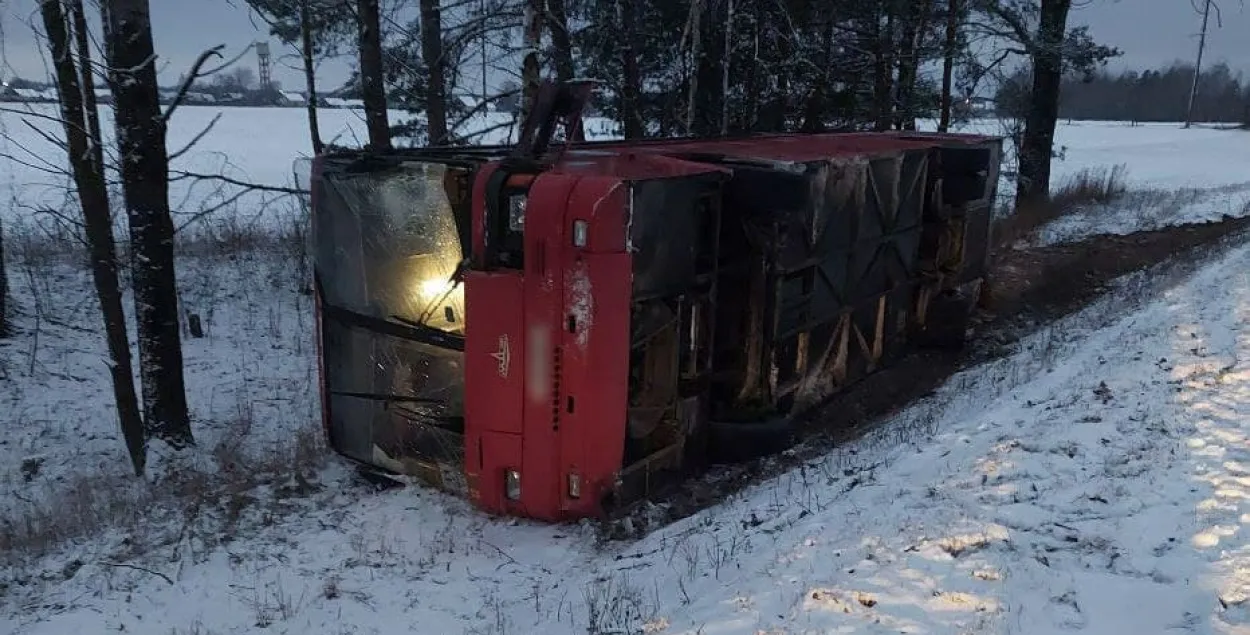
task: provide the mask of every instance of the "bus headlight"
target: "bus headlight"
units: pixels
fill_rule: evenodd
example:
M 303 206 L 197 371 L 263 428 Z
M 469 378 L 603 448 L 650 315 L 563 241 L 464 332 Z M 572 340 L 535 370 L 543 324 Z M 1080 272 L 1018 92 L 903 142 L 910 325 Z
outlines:
M 425 299 L 429 301 L 436 301 L 442 298 L 454 289 L 455 283 L 451 280 L 447 278 L 436 278 L 422 281 L 420 284 L 420 295 Z
M 519 501 L 521 494 L 521 483 L 519 471 L 510 469 L 505 471 L 505 495 L 508 500 Z

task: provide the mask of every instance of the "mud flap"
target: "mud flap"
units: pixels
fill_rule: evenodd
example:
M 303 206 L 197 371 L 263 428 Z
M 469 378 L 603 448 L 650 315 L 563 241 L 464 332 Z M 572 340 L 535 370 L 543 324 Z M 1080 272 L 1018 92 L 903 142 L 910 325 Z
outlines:
M 791 417 L 778 417 L 770 420 L 750 422 L 709 422 L 707 429 L 707 452 L 709 462 L 722 464 L 744 462 L 779 453 L 792 446 L 796 436 L 796 425 Z
M 945 290 L 931 299 L 926 312 L 925 321 L 913 335 L 913 341 L 918 347 L 934 349 L 957 350 L 962 348 L 967 344 L 970 321 L 978 302 L 981 281 L 978 280 L 955 289 Z

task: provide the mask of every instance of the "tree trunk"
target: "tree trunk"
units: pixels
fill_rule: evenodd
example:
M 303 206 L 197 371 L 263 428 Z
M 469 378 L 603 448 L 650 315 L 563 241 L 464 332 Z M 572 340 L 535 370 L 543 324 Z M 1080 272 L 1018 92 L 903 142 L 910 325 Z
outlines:
M 959 15 L 959 0 L 949 0 L 947 10 L 941 88 L 941 107 L 938 132 L 948 132 L 951 124 L 953 103 L 953 76 L 958 37 Z
M 449 134 L 447 119 L 445 79 L 446 67 L 442 43 L 442 30 L 440 0 L 420 0 L 422 55 L 428 70 L 428 79 L 426 87 L 426 105 L 429 145 L 443 145 L 447 143 Z
M 0 338 L 7 337 L 11 330 L 8 314 L 8 280 L 7 269 L 4 252 L 4 238 L 3 223 L 0 221 Z
M 541 74 L 539 52 L 541 44 L 542 28 L 542 23 L 544 12 L 544 0 L 526 0 L 524 15 L 523 33 L 522 90 L 522 121 L 527 121 L 533 109 L 541 83 Z
M 1019 173 L 1016 205 L 1018 210 L 1021 206 L 1044 202 L 1049 196 L 1050 176 L 1055 130 L 1057 124 L 1062 73 L 1062 47 L 1071 0 L 1041 0 L 1037 36 L 1031 51 L 1033 59 L 1033 76 L 1031 96 L 1021 145 L 1019 151 Z
M 620 18 L 621 34 L 623 41 L 621 49 L 623 73 L 620 97 L 620 107 L 624 130 L 624 138 L 629 139 L 639 139 L 645 135 L 641 101 L 642 88 L 641 71 L 637 56 L 639 48 L 638 43 L 638 0 L 617 0 Z
M 358 41 L 361 88 L 370 148 L 376 151 L 390 150 L 391 144 L 385 88 L 379 0 L 357 0 L 358 22 Z
M 319 133 L 318 110 L 318 105 L 316 93 L 316 74 L 314 52 L 314 45 L 310 7 L 311 0 L 300 0 L 301 55 L 307 95 L 306 108 L 311 142 L 314 153 L 319 155 L 323 150 L 324 146 Z
M 166 122 L 160 108 L 148 0 L 106 0 L 101 4 L 108 55 L 109 79 L 114 97 L 115 123 L 123 193 L 127 210 L 130 235 L 131 263 L 138 334 L 145 428 L 148 437 L 162 439 L 178 450 L 193 443 L 186 400 L 178 313 L 179 309 L 173 248 L 174 232 L 168 200 L 168 160 L 166 148 Z
M 708 6 L 706 0 L 702 0 L 704 4 L 700 21 L 699 39 L 702 41 L 695 71 L 697 92 L 693 93 L 694 103 L 693 115 L 694 121 L 693 132 L 699 136 L 712 137 L 720 134 L 723 105 L 726 98 L 723 81 L 724 75 L 724 66 L 727 62 L 724 49 L 725 40 L 723 31 L 728 25 L 726 16 L 723 12 L 727 7 L 723 4 Z
M 873 108 L 874 130 L 879 131 L 889 130 L 892 121 L 893 105 L 893 59 L 894 47 L 893 34 L 895 18 L 893 8 L 889 2 L 879 2 L 879 11 L 885 13 L 885 25 L 881 26 L 880 13 L 876 22 L 876 46 L 873 69 L 874 75 Z
M 734 15 L 735 8 L 733 0 L 726 0 L 726 15 L 723 51 L 720 57 L 722 61 L 721 108 L 720 135 L 728 136 L 730 125 L 730 78 L 732 66 Z
M 743 109 L 743 116 L 738 128 L 745 131 L 757 129 L 757 125 L 759 118 L 762 77 L 760 42 L 760 37 L 763 26 L 764 9 L 760 2 L 752 3 L 752 53 L 748 64 L 744 86 L 745 103 Z
M 833 68 L 834 26 L 832 22 L 823 29 L 822 40 L 823 63 L 820 80 L 816 84 L 810 95 L 806 105 L 802 126 L 802 130 L 806 132 L 820 132 L 824 130 L 825 126 L 826 103 L 828 99 L 828 94 L 830 78 L 829 73 Z
M 98 100 L 95 91 L 95 77 L 91 59 L 91 41 L 82 0 L 67 0 L 72 19 L 78 58 L 77 62 L 80 81 L 79 85 L 83 99 L 83 105 L 86 123 L 87 142 L 93 169 L 101 176 L 104 172 L 104 151 L 99 116 Z M 115 242 L 110 223 L 107 238 L 110 262 L 116 276 Z M 111 219 L 111 208 L 108 204 L 106 184 L 104 205 L 101 209 L 106 218 Z M 117 315 L 123 318 L 119 323 L 124 325 L 124 312 L 119 308 Z M 129 349 L 127 348 L 127 366 L 129 366 Z
M 900 130 L 916 130 L 916 120 L 915 87 L 918 76 L 918 67 L 928 26 L 930 7 L 928 3 L 913 3 L 909 9 L 902 29 L 901 48 L 898 63 L 898 73 L 897 90 L 899 107 L 895 117 L 895 127 Z
M 562 83 L 573 79 L 575 71 L 571 37 L 569 30 L 565 0 L 546 0 L 547 4 L 548 26 L 552 38 L 554 63 L 558 81 Z
M 686 124 L 686 134 L 694 134 L 698 118 L 700 77 L 704 72 L 704 66 L 703 62 L 705 55 L 702 49 L 702 35 L 704 30 L 701 25 L 704 6 L 707 0 L 692 0 L 690 9 L 689 22 L 689 35 L 691 40 L 690 69 Z
M 145 463 L 145 443 L 143 423 L 134 386 L 131 354 L 120 287 L 110 207 L 103 166 L 103 156 L 86 21 L 81 0 L 68 0 L 78 57 L 76 63 L 71 53 L 70 36 L 61 0 L 43 0 L 41 10 L 49 49 L 56 76 L 62 121 L 66 137 L 67 158 L 72 170 L 83 218 L 94 283 L 104 323 L 115 403 L 122 433 L 136 474 L 142 475 Z

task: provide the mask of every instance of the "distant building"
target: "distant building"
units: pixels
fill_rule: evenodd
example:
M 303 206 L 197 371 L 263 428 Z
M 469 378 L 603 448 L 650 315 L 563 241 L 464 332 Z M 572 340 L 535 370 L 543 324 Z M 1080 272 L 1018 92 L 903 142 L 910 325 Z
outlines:
M 307 101 L 302 93 L 291 91 L 283 91 L 281 94 L 282 98 L 287 105 L 297 106 L 301 106 L 305 105 Z
M 42 88 L 17 88 L 13 90 L 19 100 L 27 102 L 55 102 L 59 99 L 54 89 Z
M 338 97 L 326 97 L 321 100 L 327 108 L 352 109 L 364 109 L 364 102 L 360 99 L 350 99 Z
M 209 93 L 201 92 L 191 91 L 187 93 L 185 100 L 187 103 L 210 104 L 215 104 L 217 100 L 215 96 Z

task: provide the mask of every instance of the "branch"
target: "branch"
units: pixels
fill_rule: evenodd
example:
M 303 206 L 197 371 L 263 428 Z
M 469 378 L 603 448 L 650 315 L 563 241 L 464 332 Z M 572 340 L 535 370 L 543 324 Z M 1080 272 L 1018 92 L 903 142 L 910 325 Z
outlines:
M 180 171 L 171 171 L 170 182 L 188 179 L 196 181 L 214 181 L 244 188 L 254 191 L 270 192 L 294 195 L 302 195 L 309 194 L 308 190 L 283 186 L 275 186 L 252 183 L 221 175 L 214 175 Z
M 201 77 L 207 77 L 215 74 L 232 66 L 245 56 L 248 52 L 252 50 L 252 45 L 248 45 L 237 55 L 223 62 L 217 66 L 201 73 Z
M 997 2 L 991 2 L 983 3 L 983 10 L 989 15 L 997 18 L 1007 25 L 1019 44 L 1027 49 L 1035 49 L 1036 45 L 1023 16 L 1016 12 L 1008 9 Z
M 474 138 L 481 138 L 488 134 L 501 129 L 515 127 L 518 123 L 517 119 L 514 119 L 498 123 L 463 135 L 462 138 L 466 140 Z M 508 139 L 511 142 L 512 134 L 510 131 Z
M 157 576 L 161 578 L 171 585 L 175 584 L 173 580 L 165 574 L 146 568 L 124 563 L 114 563 L 101 561 L 100 564 L 106 566 L 132 569 L 148 573 Z
M 490 104 L 504 98 L 517 95 L 521 92 L 519 88 L 517 89 L 505 91 L 482 100 L 457 119 L 449 128 L 449 130 L 456 130 L 461 126 L 468 122 L 470 119 L 486 110 Z
M 26 120 L 21 121 L 38 135 L 54 146 L 62 150 L 67 150 L 68 146 L 66 142 L 53 137 L 48 133 L 41 130 L 30 122 Z
M 0 113 L 9 113 L 21 116 L 28 116 L 53 122 L 59 125 L 63 125 L 67 122 L 62 117 L 38 113 L 32 110 L 27 110 L 5 107 L 0 107 Z
M 212 57 L 221 57 L 220 51 L 224 49 L 224 45 L 218 45 L 202 52 L 193 64 L 189 73 L 184 80 L 162 118 L 164 122 L 168 123 L 176 109 L 185 99 L 194 81 L 204 76 L 200 71 L 205 63 Z
M 56 167 L 53 163 L 46 166 L 41 166 L 28 161 L 6 152 L 0 152 L 0 158 L 23 166 L 30 169 L 58 176 L 69 176 L 68 172 L 62 168 Z
M 218 112 L 209 123 L 182 148 L 169 155 L 168 161 L 172 162 L 190 150 L 212 130 L 215 125 L 221 118 L 224 113 Z

